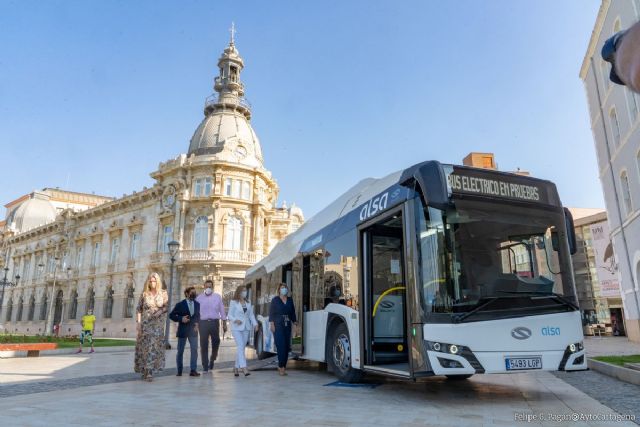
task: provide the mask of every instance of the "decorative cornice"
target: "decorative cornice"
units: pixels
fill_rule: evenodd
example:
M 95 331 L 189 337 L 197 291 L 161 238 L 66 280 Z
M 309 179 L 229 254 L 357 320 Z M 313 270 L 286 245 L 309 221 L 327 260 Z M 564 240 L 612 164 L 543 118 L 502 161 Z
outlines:
M 594 55 L 596 46 L 600 37 L 603 25 L 607 15 L 611 0 L 602 0 L 594 26 L 585 56 L 583 60 L 579 75 L 582 80 L 585 80 L 589 66 L 590 58 Z

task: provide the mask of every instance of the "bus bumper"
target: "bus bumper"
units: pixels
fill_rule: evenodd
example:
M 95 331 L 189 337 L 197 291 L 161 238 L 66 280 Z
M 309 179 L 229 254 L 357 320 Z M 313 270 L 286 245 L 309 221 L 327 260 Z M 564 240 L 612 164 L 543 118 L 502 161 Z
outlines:
M 462 346 L 460 351 L 456 354 L 447 353 L 429 350 L 427 352 L 434 375 L 464 375 L 484 373 L 508 373 L 529 372 L 538 370 L 553 371 L 570 371 L 587 369 L 585 349 L 570 351 L 569 347 L 564 351 L 518 352 L 474 352 Z M 541 365 L 535 368 L 527 369 L 507 369 L 508 359 L 515 358 L 539 358 Z

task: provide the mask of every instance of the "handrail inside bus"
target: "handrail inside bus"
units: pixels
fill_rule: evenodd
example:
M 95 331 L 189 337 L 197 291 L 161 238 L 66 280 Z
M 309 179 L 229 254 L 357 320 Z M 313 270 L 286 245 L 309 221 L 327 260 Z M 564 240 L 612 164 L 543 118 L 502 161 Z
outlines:
M 378 306 L 381 301 L 382 298 L 388 294 L 394 291 L 399 290 L 403 290 L 407 288 L 404 286 L 398 286 L 400 287 L 396 287 L 390 288 L 385 291 L 379 296 L 374 305 L 372 317 L 375 317 Z

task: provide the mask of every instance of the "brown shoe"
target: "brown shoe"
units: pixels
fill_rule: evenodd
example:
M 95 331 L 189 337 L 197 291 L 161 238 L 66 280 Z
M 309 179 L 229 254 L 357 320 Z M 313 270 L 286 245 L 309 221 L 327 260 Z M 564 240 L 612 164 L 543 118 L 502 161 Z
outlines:
M 189 375 L 193 377 L 198 377 L 202 375 L 196 371 L 191 371 Z

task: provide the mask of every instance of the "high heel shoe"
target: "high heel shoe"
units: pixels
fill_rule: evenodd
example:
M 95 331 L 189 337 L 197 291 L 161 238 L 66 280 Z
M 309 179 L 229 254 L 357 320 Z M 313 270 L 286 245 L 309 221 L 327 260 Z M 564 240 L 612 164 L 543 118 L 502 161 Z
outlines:
M 247 368 L 242 368 L 243 373 L 245 377 L 249 376 L 250 374 L 251 373 L 247 371 Z
M 286 376 L 287 374 L 285 370 L 285 368 L 278 368 L 279 374 L 281 376 Z
M 237 377 L 239 376 L 238 368 L 234 368 L 233 373 L 234 371 L 234 376 Z

